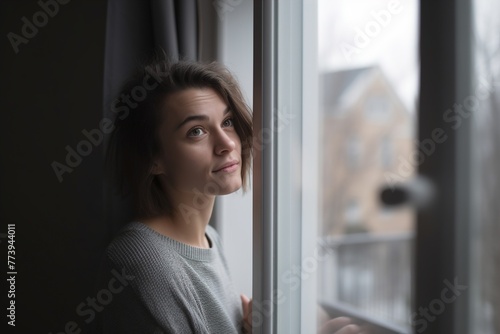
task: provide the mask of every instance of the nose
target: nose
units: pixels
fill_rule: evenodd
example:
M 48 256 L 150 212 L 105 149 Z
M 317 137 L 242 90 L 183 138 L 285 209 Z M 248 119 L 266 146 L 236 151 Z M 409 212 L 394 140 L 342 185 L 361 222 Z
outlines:
M 227 133 L 223 130 L 221 129 L 217 134 L 215 140 L 214 150 L 216 155 L 222 155 L 226 153 L 228 153 L 234 150 L 236 146 L 235 140 Z

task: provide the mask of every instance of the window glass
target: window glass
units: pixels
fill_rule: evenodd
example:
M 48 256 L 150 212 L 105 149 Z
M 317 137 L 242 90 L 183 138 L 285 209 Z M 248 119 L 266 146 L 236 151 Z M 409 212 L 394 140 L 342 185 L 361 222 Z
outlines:
M 319 196 L 321 200 L 319 234 L 319 240 L 325 255 L 318 274 L 318 297 L 320 303 L 330 315 L 347 315 L 377 322 L 380 327 L 408 332 L 412 329 L 409 322 L 412 304 L 412 274 L 414 211 L 408 207 L 388 208 L 381 205 L 379 198 L 381 188 L 411 179 L 417 168 L 414 162 L 415 121 L 418 81 L 418 4 L 417 0 L 401 1 L 360 0 L 340 1 L 318 0 L 318 50 L 321 136 L 320 141 L 321 170 Z
M 473 0 L 473 42 L 472 46 L 474 50 L 474 95 L 469 97 L 473 104 L 472 149 L 472 204 L 473 212 L 471 222 L 472 239 L 471 244 L 471 302 L 470 309 L 472 316 L 470 332 L 489 334 L 500 333 L 500 290 L 497 285 L 500 280 L 500 250 L 498 239 L 500 232 L 500 208 L 499 204 L 500 192 L 500 181 L 498 172 L 500 168 L 500 99 L 500 40 L 497 33 L 500 28 L 500 20 L 498 16 L 500 9 L 500 3 L 495 0 Z

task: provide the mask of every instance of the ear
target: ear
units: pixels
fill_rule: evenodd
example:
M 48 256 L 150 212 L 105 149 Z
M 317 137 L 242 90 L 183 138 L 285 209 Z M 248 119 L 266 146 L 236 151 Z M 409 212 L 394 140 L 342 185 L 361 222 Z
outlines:
M 165 170 L 163 166 L 163 164 L 159 159 L 155 159 L 151 168 L 151 172 L 154 176 L 155 175 L 165 174 Z

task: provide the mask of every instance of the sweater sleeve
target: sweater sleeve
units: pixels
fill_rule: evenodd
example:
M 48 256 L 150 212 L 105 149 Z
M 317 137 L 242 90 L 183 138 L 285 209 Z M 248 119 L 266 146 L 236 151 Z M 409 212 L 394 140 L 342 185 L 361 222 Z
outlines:
M 102 287 L 109 286 L 113 286 L 114 291 L 112 300 L 105 306 L 98 316 L 98 333 L 109 334 L 131 334 L 144 333 L 165 334 L 166 332 L 160 328 L 158 324 L 138 298 L 127 280 L 132 278 L 132 276 L 122 272 L 106 257 L 103 261 L 101 283 Z M 120 283 L 114 283 L 119 281 L 116 277 L 118 272 L 120 277 L 127 276 Z
M 122 291 L 113 296 L 113 300 L 103 312 L 103 327 L 105 333 L 208 333 L 206 316 L 201 307 L 200 299 L 185 272 L 181 270 L 182 266 L 181 261 L 175 254 L 167 253 L 159 253 L 158 248 L 151 244 L 150 240 L 132 231 L 127 234 L 116 239 L 108 248 L 106 254 L 106 275 L 110 281 L 117 275 L 121 276 L 123 285 L 127 284 Z

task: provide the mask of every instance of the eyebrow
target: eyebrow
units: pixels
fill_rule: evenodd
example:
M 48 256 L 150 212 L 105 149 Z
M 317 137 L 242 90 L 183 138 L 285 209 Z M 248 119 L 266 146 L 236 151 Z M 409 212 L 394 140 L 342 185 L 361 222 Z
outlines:
M 192 115 L 187 117 L 181 122 L 181 123 L 177 125 L 176 130 L 180 129 L 182 126 L 189 122 L 194 121 L 205 121 L 209 119 L 210 118 L 206 115 Z M 228 114 L 230 111 L 229 107 L 224 110 L 224 115 Z
M 208 116 L 204 115 L 194 115 L 186 117 L 178 126 L 177 124 L 176 130 L 177 130 L 187 123 L 192 121 L 201 120 L 205 121 L 208 120 Z

